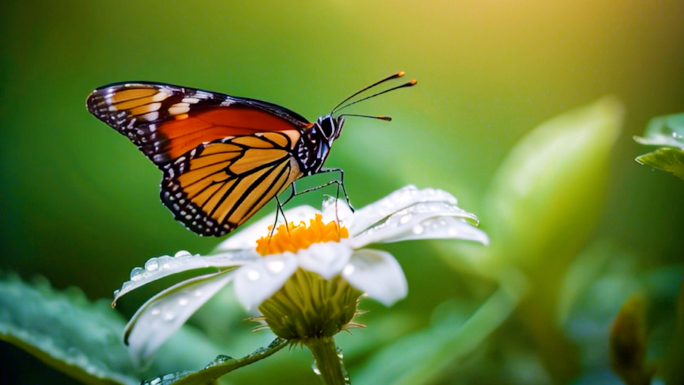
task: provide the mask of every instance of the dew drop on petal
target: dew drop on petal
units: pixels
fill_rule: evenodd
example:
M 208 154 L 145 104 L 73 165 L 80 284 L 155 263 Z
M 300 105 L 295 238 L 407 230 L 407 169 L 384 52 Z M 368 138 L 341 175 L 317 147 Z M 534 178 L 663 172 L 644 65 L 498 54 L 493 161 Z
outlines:
M 191 256 L 191 255 L 188 251 L 184 250 L 180 250 L 182 251 L 178 251 L 174 256 L 174 258 L 179 258 L 184 257 Z
M 350 275 L 351 274 L 355 271 L 355 266 L 350 264 L 348 264 L 348 265 L 344 267 L 342 274 L 346 276 Z
M 196 297 L 201 297 L 203 294 L 202 290 L 198 289 L 194 291 L 193 294 Z
M 181 298 L 178 300 L 178 304 L 181 306 L 184 306 L 188 304 L 188 300 L 185 298 Z
M 412 216 L 411 214 L 406 214 L 402 216 L 401 215 L 400 221 L 399 219 L 400 224 L 405 224 L 409 222 L 411 220 Z
M 132 281 L 136 281 L 141 279 L 143 274 L 145 270 L 143 268 L 137 267 L 133 269 L 130 274 L 130 278 Z
M 164 320 L 167 321 L 173 321 L 176 317 L 176 315 L 170 312 L 166 312 L 163 317 Z
M 317 366 L 315 360 L 312 365 L 312 368 L 315 374 L 317 375 L 321 375 L 321 373 L 318 367 Z
M 155 258 L 156 259 L 151 259 L 146 262 L 145 265 L 145 270 L 148 271 L 154 271 L 158 269 L 159 267 L 159 261 Z
M 150 311 L 151 315 L 152 315 L 156 316 L 160 314 L 161 312 L 159 308 L 152 308 Z
M 252 269 L 247 272 L 247 278 L 250 280 L 255 281 L 259 279 L 260 277 L 260 273 L 257 271 Z
M 414 234 L 418 235 L 423 233 L 424 231 L 424 227 L 421 225 L 417 225 L 412 228 L 413 235 Z
M 273 260 L 275 261 L 271 261 L 267 262 L 266 267 L 270 272 L 274 273 L 278 273 L 282 271 L 284 269 L 285 265 L 283 261 L 279 260 Z

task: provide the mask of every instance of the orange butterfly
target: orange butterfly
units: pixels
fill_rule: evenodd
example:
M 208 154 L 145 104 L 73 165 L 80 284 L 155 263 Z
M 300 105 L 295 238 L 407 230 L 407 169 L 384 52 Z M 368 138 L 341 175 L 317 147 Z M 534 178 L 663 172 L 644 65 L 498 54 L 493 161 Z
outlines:
M 399 72 L 362 89 L 341 102 L 328 114 L 319 118 L 313 123 L 291 110 L 268 102 L 160 83 L 130 82 L 112 84 L 96 89 L 87 98 L 87 108 L 95 116 L 129 138 L 143 153 L 164 172 L 160 188 L 162 201 L 187 228 L 203 236 L 221 236 L 233 230 L 246 221 L 269 201 L 291 185 L 295 196 L 294 181 L 308 175 L 324 172 L 340 171 L 340 180 L 330 183 L 342 183 L 342 169 L 322 169 L 333 142 L 340 135 L 345 116 L 359 116 L 390 120 L 386 117 L 349 114 L 333 116 L 335 112 L 361 101 L 396 89 L 416 85 L 415 80 L 340 106 L 361 93 L 384 82 L 403 76 L 404 72 Z

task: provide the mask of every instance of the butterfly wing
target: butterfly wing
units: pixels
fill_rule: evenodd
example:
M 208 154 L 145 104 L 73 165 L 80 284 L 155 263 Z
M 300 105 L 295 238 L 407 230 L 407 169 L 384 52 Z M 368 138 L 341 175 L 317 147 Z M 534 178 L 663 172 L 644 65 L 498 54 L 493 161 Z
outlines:
M 271 103 L 165 84 L 137 82 L 113 84 L 96 90 L 87 99 L 87 107 L 91 113 L 127 137 L 153 162 L 165 173 L 160 187 L 162 201 L 174 214 L 175 218 L 200 235 L 221 236 L 231 231 L 248 219 L 273 197 L 303 175 L 294 152 L 303 132 L 312 125 L 305 119 L 292 111 Z
M 176 218 L 198 234 L 220 236 L 230 232 L 247 220 L 277 194 L 303 175 L 298 164 L 291 151 L 292 139 L 288 133 L 278 132 L 271 132 L 250 136 L 237 136 L 201 145 L 186 156 L 171 164 L 165 171 L 161 186 L 161 199 L 174 213 Z

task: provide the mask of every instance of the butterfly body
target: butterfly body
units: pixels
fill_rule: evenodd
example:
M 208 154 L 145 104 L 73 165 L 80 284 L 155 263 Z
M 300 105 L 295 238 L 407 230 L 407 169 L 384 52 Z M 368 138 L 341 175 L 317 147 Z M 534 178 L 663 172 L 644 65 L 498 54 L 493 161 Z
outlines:
M 200 235 L 225 235 L 248 219 L 272 198 L 284 190 L 297 179 L 319 172 L 328 155 L 333 142 L 339 136 L 344 121 L 343 117 L 336 119 L 329 114 L 312 123 L 293 111 L 268 102 L 165 84 L 142 82 L 128 82 L 108 85 L 95 90 L 87 99 L 87 108 L 91 113 L 130 139 L 164 174 L 160 187 L 162 201 L 174 214 L 175 218 Z

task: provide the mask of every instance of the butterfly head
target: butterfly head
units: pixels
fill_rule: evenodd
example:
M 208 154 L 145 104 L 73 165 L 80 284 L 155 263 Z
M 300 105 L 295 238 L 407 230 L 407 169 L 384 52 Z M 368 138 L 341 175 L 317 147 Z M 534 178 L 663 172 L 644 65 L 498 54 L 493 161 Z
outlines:
M 320 133 L 321 138 L 328 142 L 331 145 L 333 141 L 339 137 L 344 123 L 344 116 L 340 116 L 336 118 L 331 114 L 319 117 L 313 127 L 318 130 Z

